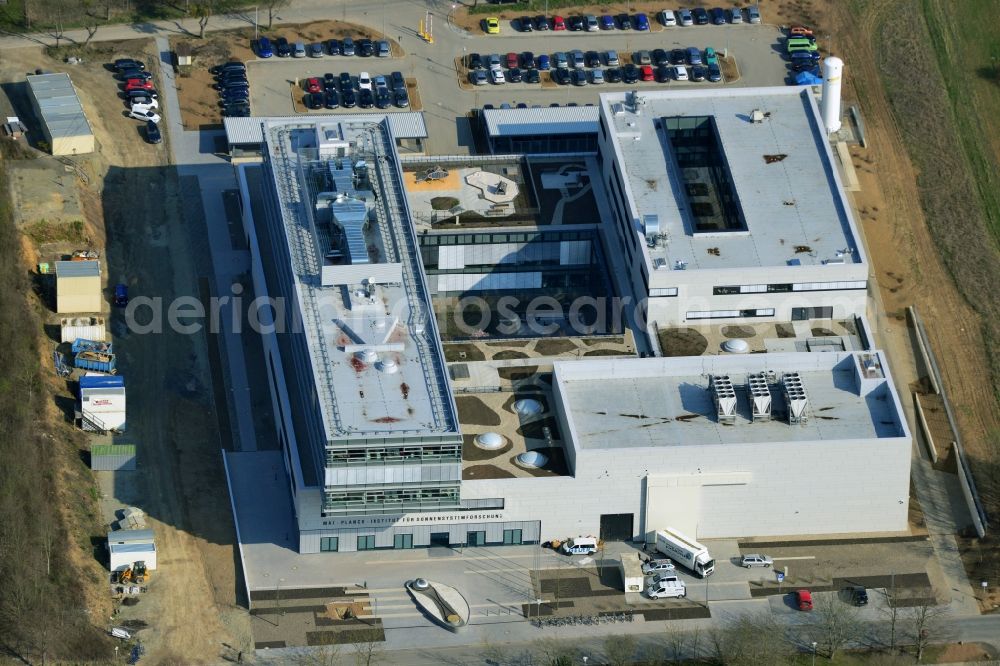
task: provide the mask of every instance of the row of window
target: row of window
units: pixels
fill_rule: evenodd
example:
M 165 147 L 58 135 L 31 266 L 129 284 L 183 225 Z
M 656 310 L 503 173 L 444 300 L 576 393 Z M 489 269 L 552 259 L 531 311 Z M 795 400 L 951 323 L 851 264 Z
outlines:
M 519 545 L 523 543 L 521 529 L 506 529 L 503 533 L 502 545 Z M 413 534 L 395 534 L 393 540 L 393 549 L 413 549 Z M 472 547 L 486 545 L 486 531 L 468 531 L 466 545 Z M 320 537 L 320 552 L 337 552 L 339 548 L 339 537 Z M 375 535 L 362 535 L 357 537 L 357 551 L 375 550 Z
M 327 467 L 339 467 L 347 465 L 382 464 L 402 462 L 403 463 L 432 462 L 456 462 L 461 460 L 461 444 L 441 445 L 365 448 L 336 449 L 327 451 Z
M 543 231 L 545 232 L 516 233 L 512 232 L 504 233 L 450 234 L 421 235 L 418 243 L 422 246 L 451 245 L 462 245 L 510 243 L 555 242 L 573 240 L 593 240 L 595 233 L 588 231 Z
M 688 320 L 711 319 L 738 318 L 761 317 L 773 317 L 776 311 L 772 308 L 762 308 L 758 309 L 732 310 L 698 311 L 688 311 L 685 316 Z
M 726 295 L 760 293 L 780 293 L 816 291 L 851 290 L 863 290 L 867 288 L 867 281 L 862 280 L 858 281 L 846 281 L 824 282 L 792 283 L 741 285 L 717 286 L 713 287 L 713 295 Z
M 651 288 L 649 291 L 649 297 L 674 297 L 678 296 L 678 287 L 668 287 L 666 288 Z

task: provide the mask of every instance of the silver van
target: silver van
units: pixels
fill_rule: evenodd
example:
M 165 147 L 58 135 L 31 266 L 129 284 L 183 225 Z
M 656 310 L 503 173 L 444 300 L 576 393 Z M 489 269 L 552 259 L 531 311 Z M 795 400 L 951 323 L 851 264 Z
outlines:
M 304 42 L 298 41 L 294 43 L 293 54 L 294 58 L 302 58 L 306 56 L 306 50 Z

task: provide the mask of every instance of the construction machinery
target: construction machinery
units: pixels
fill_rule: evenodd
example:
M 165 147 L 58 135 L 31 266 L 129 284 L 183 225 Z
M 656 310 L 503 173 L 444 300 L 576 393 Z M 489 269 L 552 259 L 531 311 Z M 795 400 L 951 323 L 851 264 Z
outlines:
M 143 584 L 147 581 L 149 574 L 144 561 L 137 561 L 132 565 L 123 570 L 118 573 L 117 584 Z

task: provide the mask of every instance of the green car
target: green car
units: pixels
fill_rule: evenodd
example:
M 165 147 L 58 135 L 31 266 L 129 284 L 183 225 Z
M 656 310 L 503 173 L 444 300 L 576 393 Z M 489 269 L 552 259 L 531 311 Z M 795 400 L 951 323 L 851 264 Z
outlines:
M 718 65 L 718 58 L 714 48 L 708 46 L 705 50 L 705 65 Z

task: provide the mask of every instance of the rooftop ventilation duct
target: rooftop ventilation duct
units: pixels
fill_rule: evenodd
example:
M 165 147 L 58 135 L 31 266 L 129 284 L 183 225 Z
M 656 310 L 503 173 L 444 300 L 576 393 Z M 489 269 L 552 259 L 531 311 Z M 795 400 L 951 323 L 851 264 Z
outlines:
M 364 231 L 368 216 L 366 205 L 360 201 L 346 197 L 339 197 L 329 204 L 334 223 L 343 229 L 349 263 L 353 265 L 366 264 L 370 263 Z
M 728 375 L 711 376 L 711 388 L 716 409 L 719 423 L 735 423 L 737 402 L 736 394 L 731 381 Z
M 750 374 L 747 379 L 747 386 L 748 392 L 751 398 L 752 416 L 752 421 L 770 421 L 772 417 L 771 408 L 771 396 L 767 381 L 763 374 Z
M 808 403 L 808 398 L 800 377 L 798 373 L 792 372 L 783 375 L 782 382 L 784 388 L 789 422 L 791 424 L 803 424 L 807 422 L 806 410 Z

